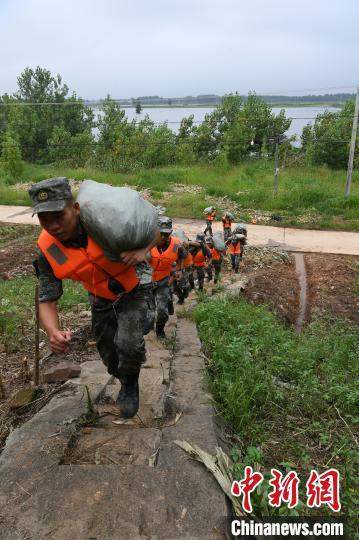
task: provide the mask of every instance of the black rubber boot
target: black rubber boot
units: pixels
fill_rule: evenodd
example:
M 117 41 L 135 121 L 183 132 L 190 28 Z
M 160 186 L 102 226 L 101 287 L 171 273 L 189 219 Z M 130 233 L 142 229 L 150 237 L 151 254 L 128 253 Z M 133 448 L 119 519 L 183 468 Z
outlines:
M 162 324 L 156 324 L 156 335 L 158 339 L 165 339 L 166 337 L 166 335 L 164 331 L 164 325 Z
M 139 406 L 139 395 L 138 374 L 134 375 L 129 375 L 121 378 L 121 388 L 117 398 L 116 403 L 120 407 L 121 413 L 124 418 L 131 418 L 137 413 Z

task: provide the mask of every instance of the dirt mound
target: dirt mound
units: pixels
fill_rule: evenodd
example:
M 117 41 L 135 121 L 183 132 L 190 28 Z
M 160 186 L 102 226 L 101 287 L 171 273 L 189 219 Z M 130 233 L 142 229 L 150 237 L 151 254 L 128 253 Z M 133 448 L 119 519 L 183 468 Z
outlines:
M 327 314 L 350 320 L 357 323 L 359 322 L 359 258 L 354 256 L 349 256 L 333 255 L 329 256 L 320 254 L 306 254 L 305 259 L 307 269 L 309 288 L 309 300 L 312 317 L 316 314 Z

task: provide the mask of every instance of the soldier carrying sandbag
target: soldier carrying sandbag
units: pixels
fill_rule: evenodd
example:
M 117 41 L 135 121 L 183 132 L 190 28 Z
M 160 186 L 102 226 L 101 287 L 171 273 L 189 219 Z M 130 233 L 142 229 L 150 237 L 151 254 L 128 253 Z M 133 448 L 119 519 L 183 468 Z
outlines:
M 164 329 L 170 314 L 173 314 L 173 301 L 172 280 L 174 273 L 182 271 L 182 263 L 187 256 L 187 252 L 183 246 L 179 238 L 172 235 L 173 229 L 171 219 L 162 215 L 159 219 L 159 225 L 160 239 L 157 244 L 150 250 L 151 258 L 151 265 L 153 269 L 153 277 L 154 293 L 156 301 L 156 334 L 158 338 L 162 339 L 166 337 Z
M 110 374 L 119 379 L 121 388 L 116 401 L 123 416 L 129 418 L 135 415 L 139 406 L 139 388 L 138 381 L 141 365 L 146 361 L 146 354 L 144 337 L 153 327 L 155 311 L 151 269 L 146 260 L 148 252 L 158 240 L 157 211 L 136 192 L 127 188 L 115 188 L 90 181 L 83 181 L 77 203 L 73 198 L 68 180 L 62 177 L 42 181 L 32 186 L 29 191 L 34 213 L 38 215 L 42 231 L 38 240 L 38 257 L 34 263 L 39 281 L 39 312 L 41 324 L 48 336 L 53 353 L 66 353 L 69 349 L 72 333 L 60 327 L 57 302 L 63 293 L 62 280 L 68 279 L 80 282 L 88 291 L 92 314 L 92 327 L 99 353 Z

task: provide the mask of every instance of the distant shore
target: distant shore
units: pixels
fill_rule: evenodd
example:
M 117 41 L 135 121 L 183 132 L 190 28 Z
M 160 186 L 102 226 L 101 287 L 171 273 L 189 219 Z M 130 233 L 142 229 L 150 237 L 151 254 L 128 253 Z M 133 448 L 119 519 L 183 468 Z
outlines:
M 273 103 L 267 102 L 271 107 L 280 108 L 284 108 L 288 107 L 293 108 L 320 107 L 331 107 L 340 109 L 344 103 L 332 102 L 319 102 L 297 103 L 292 102 L 290 103 Z M 141 104 L 142 109 L 162 108 L 167 109 L 205 108 L 215 108 L 218 104 L 209 103 L 207 104 L 178 104 L 173 105 L 163 104 Z M 121 108 L 135 109 L 136 106 L 124 104 L 125 105 L 120 104 Z

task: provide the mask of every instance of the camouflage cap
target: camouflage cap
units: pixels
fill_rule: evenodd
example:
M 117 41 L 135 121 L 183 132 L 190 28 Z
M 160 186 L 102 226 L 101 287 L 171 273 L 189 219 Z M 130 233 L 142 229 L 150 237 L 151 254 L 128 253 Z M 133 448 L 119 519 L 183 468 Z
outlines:
M 158 224 L 160 232 L 163 233 L 171 234 L 173 229 L 172 220 L 171 218 L 164 216 L 160 216 L 158 220 Z
M 71 187 L 67 178 L 63 177 L 57 177 L 44 180 L 32 185 L 28 192 L 33 206 L 33 215 L 43 212 L 58 212 L 64 209 L 68 201 L 72 199 Z

